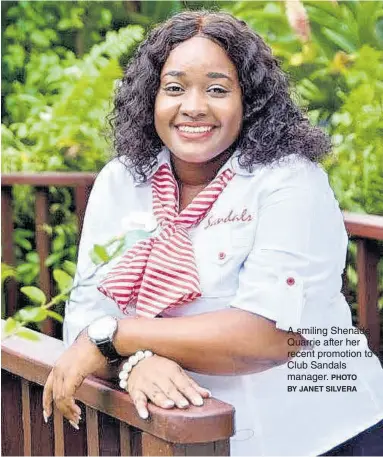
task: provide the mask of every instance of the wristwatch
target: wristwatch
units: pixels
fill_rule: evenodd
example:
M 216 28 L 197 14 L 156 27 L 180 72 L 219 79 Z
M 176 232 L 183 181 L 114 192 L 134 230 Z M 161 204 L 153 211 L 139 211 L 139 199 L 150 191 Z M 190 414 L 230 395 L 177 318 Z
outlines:
M 100 351 L 107 359 L 109 363 L 117 362 L 121 357 L 117 352 L 114 346 L 113 342 L 113 338 L 117 330 L 118 326 L 118 321 L 115 317 L 108 315 L 102 317 L 97 319 L 90 324 L 87 329 L 87 333 L 90 340 L 97 346 Z

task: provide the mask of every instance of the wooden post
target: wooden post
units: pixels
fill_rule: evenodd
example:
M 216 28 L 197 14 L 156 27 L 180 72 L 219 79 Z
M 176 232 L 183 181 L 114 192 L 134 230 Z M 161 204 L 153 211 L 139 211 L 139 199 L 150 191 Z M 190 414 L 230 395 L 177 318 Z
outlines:
M 36 224 L 36 248 L 39 255 L 40 266 L 39 285 L 46 295 L 48 299 L 51 297 L 51 278 L 49 270 L 45 263 L 45 262 L 49 255 L 50 251 L 50 242 L 49 235 L 44 231 L 43 226 L 49 223 L 49 218 L 48 214 L 49 208 L 48 195 L 49 195 L 47 187 L 36 187 L 35 226 Z M 43 322 L 42 327 L 43 332 L 49 335 L 54 335 L 55 327 L 52 319 L 49 318 Z
M 13 248 L 13 233 L 14 227 L 13 223 L 12 202 L 12 186 L 2 186 L 1 191 L 1 216 L 2 220 L 1 225 L 2 249 L 2 258 L 5 263 L 11 266 L 15 266 L 15 258 Z M 5 292 L 6 306 L 5 313 L 7 317 L 13 315 L 17 310 L 17 284 L 14 278 L 8 278 L 5 283 Z
M 80 239 L 83 223 L 86 207 L 88 200 L 91 188 L 85 185 L 76 187 L 74 191 L 75 197 L 75 210 L 77 218 L 78 224 L 78 239 Z
M 379 260 L 379 256 L 377 246 L 373 241 L 366 239 L 359 239 L 357 242 L 357 263 L 358 285 L 357 292 L 358 302 L 359 328 L 368 329 L 369 333 L 368 337 L 370 349 L 377 354 L 379 354 L 380 333 L 380 319 L 378 307 L 378 273 L 377 268 Z

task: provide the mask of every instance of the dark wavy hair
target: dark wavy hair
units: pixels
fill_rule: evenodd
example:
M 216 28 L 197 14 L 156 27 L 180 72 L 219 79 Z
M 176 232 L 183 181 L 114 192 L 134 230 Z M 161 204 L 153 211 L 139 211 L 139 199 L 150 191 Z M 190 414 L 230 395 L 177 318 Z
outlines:
M 164 145 L 155 130 L 154 121 L 154 107 L 155 99 L 160 83 L 160 75 L 162 68 L 170 53 L 177 45 L 197 35 L 207 37 L 223 48 L 236 67 L 242 92 L 243 114 L 242 127 L 238 137 L 229 149 L 233 151 L 240 147 L 240 165 L 250 170 L 254 164 L 266 164 L 291 154 L 297 154 L 305 157 L 312 161 L 319 161 L 331 148 L 330 138 L 319 128 L 312 126 L 299 108 L 290 97 L 288 80 L 271 51 L 260 36 L 249 28 L 246 23 L 226 13 L 202 10 L 182 12 L 175 15 L 152 30 L 144 41 L 140 44 L 126 69 L 123 77 L 116 90 L 114 108 L 109 119 L 113 130 L 115 151 L 127 166 L 132 169 L 141 181 L 146 181 L 148 173 L 157 162 L 157 155 Z

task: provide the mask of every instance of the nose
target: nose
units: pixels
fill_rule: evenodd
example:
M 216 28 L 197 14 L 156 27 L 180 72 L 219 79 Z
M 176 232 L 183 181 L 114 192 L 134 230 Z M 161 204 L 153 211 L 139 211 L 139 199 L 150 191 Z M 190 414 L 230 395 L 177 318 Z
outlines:
M 206 95 L 197 90 L 187 92 L 183 95 L 180 110 L 180 114 L 193 118 L 198 118 L 206 116 L 208 109 L 208 104 Z

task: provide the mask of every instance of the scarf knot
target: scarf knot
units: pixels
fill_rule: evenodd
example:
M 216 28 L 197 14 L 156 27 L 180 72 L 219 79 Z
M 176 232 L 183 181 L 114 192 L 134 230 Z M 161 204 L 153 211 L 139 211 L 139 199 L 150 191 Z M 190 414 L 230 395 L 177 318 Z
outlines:
M 234 172 L 229 168 L 225 170 L 200 192 L 184 210 L 178 213 L 178 187 L 168 164 L 162 164 L 152 178 L 153 211 L 161 230 L 153 237 L 138 242 L 124 254 L 116 265 L 101 282 L 98 288 L 102 293 L 116 301 L 121 310 L 125 312 L 129 306 L 136 306 L 136 314 L 147 317 L 155 317 L 167 308 L 179 306 L 192 301 L 201 296 L 200 284 L 191 240 L 189 236 L 188 229 L 199 224 L 209 211 L 216 200 L 228 183 L 234 176 Z

